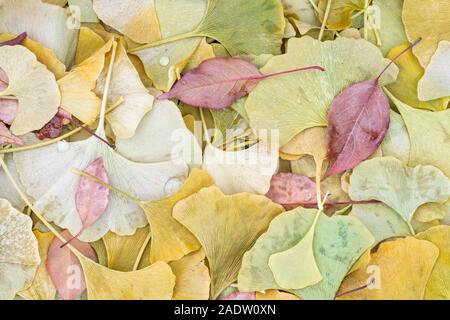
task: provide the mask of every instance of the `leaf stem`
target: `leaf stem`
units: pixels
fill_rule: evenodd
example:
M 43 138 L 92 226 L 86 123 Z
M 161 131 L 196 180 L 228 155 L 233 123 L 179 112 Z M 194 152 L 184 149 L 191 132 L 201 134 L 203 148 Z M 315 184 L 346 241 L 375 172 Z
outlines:
M 317 5 L 314 1 L 315 0 L 309 0 L 309 1 L 311 5 L 317 14 L 318 13 L 320 12 L 320 11 Z
M 19 186 L 17 182 L 11 173 L 3 159 L 3 157 L 0 157 L 0 167 L 2 167 L 6 174 L 10 182 L 21 198 L 25 203 L 49 230 L 62 242 L 65 243 L 66 239 L 48 222 L 40 212 L 36 210 L 31 202 Z M 69 244 L 68 247 L 75 255 L 83 255 L 75 248 Z
M 374 279 L 370 282 L 369 282 L 365 285 L 350 290 L 336 295 L 336 297 L 342 297 L 342 296 L 350 294 L 356 292 L 366 289 L 372 284 L 374 283 Z
M 0 42 L 0 47 L 3 46 L 12 46 L 21 44 L 27 37 L 27 33 L 25 32 L 23 32 L 16 37 L 12 39 L 2 42 Z
M 327 3 L 327 5 L 325 13 L 321 27 L 318 39 L 320 41 L 322 40 L 326 26 L 326 24 L 328 20 L 331 9 L 332 0 L 328 0 Z
M 114 65 L 116 55 L 117 43 L 116 41 L 113 41 L 110 61 L 104 88 L 101 107 L 100 112 L 99 123 L 97 129 L 95 133 L 99 136 L 106 140 L 105 130 L 104 127 L 105 123 L 106 109 L 108 98 L 109 91 Z
M 200 36 L 195 29 L 194 31 L 177 35 L 170 37 L 151 43 L 146 44 L 127 50 L 128 53 L 134 53 L 147 49 L 159 46 L 177 41 L 195 37 Z
M 138 205 L 139 205 L 143 202 L 141 200 L 109 184 L 108 184 L 94 176 L 88 173 L 79 170 L 75 168 L 72 168 L 71 171 L 75 174 L 85 177 L 110 190 L 137 204 Z
M 204 115 L 203 110 L 201 107 L 199 110 L 202 123 L 204 131 L 205 131 L 204 136 L 208 143 L 209 144 L 211 144 L 211 138 L 209 134 Z
M 380 201 L 376 200 L 370 200 L 366 201 L 353 201 L 337 202 L 329 201 L 324 203 L 324 206 L 346 205 L 359 205 L 376 204 L 381 203 Z M 282 205 L 286 205 L 293 206 L 291 205 L 306 206 L 318 206 L 318 203 L 314 203 L 310 202 L 309 203 L 303 202 L 299 202 L 297 203 L 282 203 Z
M 58 142 L 66 139 L 74 135 L 82 130 L 83 129 L 79 127 L 57 138 L 40 143 L 26 146 L 22 147 L 12 148 L 8 149 L 0 150 L 0 155 L 10 153 L 27 151 L 48 146 Z M 115 101 L 107 111 L 106 113 L 108 113 L 112 111 L 118 107 L 119 105 L 123 103 L 124 99 L 125 98 L 121 97 L 119 99 Z M 91 122 L 87 124 L 84 125 L 85 128 L 93 124 L 98 120 L 96 119 Z
M 275 73 L 262 75 L 247 77 L 237 79 L 237 81 L 242 80 L 262 80 L 275 77 L 282 75 L 294 73 L 301 71 L 312 70 L 318 70 L 324 72 L 326 71 L 323 67 L 319 66 L 308 66 L 310 67 L 305 67 L 293 69 L 291 70 L 283 71 Z
M 151 237 L 151 233 L 149 230 L 149 233 L 146 238 L 140 249 L 140 250 L 134 264 L 132 271 L 134 271 L 138 270 L 139 265 L 142 259 L 144 253 L 150 241 Z
M 376 79 L 376 81 L 380 81 L 379 80 L 384 73 L 391 67 L 391 65 L 395 63 L 395 61 L 408 51 L 415 47 L 417 45 L 422 41 L 422 38 L 420 36 L 414 43 L 410 45 L 402 51 L 396 56 L 392 59 L 390 63 L 385 67 Z

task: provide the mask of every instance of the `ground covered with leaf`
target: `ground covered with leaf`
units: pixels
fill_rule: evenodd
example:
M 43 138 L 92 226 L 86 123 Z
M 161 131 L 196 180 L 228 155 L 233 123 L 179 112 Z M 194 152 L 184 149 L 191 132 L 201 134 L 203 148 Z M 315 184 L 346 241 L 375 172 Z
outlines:
M 55 300 L 210 300 L 297 300 L 372 299 L 450 300 L 450 1 L 443 0 L 0 0 L 0 299 Z

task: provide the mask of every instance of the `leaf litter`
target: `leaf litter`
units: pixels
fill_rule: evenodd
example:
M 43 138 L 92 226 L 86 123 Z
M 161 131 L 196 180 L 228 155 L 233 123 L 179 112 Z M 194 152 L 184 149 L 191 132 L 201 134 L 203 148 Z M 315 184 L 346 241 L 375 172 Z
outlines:
M 50 1 L 0 0 L 0 298 L 36 300 L 189 300 L 428 299 L 449 299 L 450 179 L 449 59 L 450 27 L 446 22 L 450 7 L 447 1 L 379 0 L 368 1 L 292 0 L 236 0 L 134 1 L 94 0 Z

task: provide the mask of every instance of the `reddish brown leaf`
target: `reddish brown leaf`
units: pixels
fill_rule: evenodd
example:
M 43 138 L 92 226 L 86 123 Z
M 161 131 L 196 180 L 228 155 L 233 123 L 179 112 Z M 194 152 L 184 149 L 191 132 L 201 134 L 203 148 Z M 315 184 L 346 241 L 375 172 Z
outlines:
M 86 284 L 82 267 L 77 257 L 72 253 L 68 247 L 62 247 L 62 243 L 56 236 L 49 248 L 46 265 L 50 277 L 59 294 L 63 300 L 73 300 L 79 296 L 86 288 Z M 88 258 L 97 262 L 97 258 L 94 250 L 88 243 L 84 243 L 75 238 L 70 244 Z M 70 234 L 67 230 L 62 233 L 65 238 L 69 238 Z
M 72 116 L 61 108 L 59 108 L 58 112 L 55 117 L 50 120 L 50 122 L 45 125 L 42 129 L 38 131 L 36 135 L 40 140 L 49 139 L 54 139 L 58 137 L 62 134 L 64 126 L 71 122 Z
M 106 210 L 109 202 L 109 189 L 102 186 L 91 179 L 81 176 L 75 198 L 76 202 L 76 207 L 80 216 L 82 221 L 83 229 L 88 227 L 97 221 Z M 83 171 L 93 176 L 106 183 L 110 183 L 108 177 L 103 161 L 104 158 L 100 157 L 95 160 Z
M 237 58 L 213 58 L 203 62 L 195 69 L 185 74 L 180 81 L 178 81 L 170 91 L 158 97 L 158 99 L 178 99 L 193 106 L 214 109 L 222 109 L 230 106 L 241 97 L 245 96 L 255 88 L 258 83 L 264 79 L 305 70 L 312 70 L 312 69 L 324 71 L 323 68 L 316 66 L 296 69 L 268 75 L 262 75 L 256 66 L 245 60 Z
M 315 205 L 317 201 L 316 184 L 312 180 L 307 177 L 291 173 L 280 173 L 273 176 L 271 182 L 271 186 L 269 192 L 265 195 L 274 202 L 283 205 L 288 210 L 298 207 L 301 204 L 306 207 Z
M 353 85 L 347 88 L 334 99 L 331 105 L 328 117 L 329 118 L 328 131 L 328 144 L 329 142 L 328 155 L 329 165 L 326 176 L 338 174 L 355 167 L 360 163 L 370 157 L 378 148 L 384 139 L 390 124 L 390 108 L 389 101 L 379 83 L 379 79 L 390 66 L 402 55 L 420 42 L 420 38 L 416 42 L 403 51 L 389 63 L 376 79 L 362 82 Z
M 378 148 L 382 142 L 387 132 L 390 122 L 390 108 L 389 101 L 376 79 L 355 84 L 346 89 L 335 98 L 330 108 L 329 117 L 328 135 L 329 145 L 328 158 L 330 165 L 327 172 L 327 176 L 337 174 L 353 168 L 363 161 L 370 157 Z

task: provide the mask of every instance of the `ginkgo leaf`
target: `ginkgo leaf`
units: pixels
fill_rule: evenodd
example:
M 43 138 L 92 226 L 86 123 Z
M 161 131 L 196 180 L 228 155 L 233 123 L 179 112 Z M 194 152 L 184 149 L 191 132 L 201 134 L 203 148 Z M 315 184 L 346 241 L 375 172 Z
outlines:
M 286 154 L 299 156 L 297 159 L 305 155 L 310 155 L 314 157 L 316 161 L 316 165 L 323 161 L 327 158 L 328 145 L 327 144 L 327 129 L 324 127 L 315 127 L 306 130 L 300 133 L 295 137 L 288 143 L 280 148 L 280 151 Z
M 78 42 L 76 54 L 75 59 L 75 66 L 81 63 L 88 58 L 93 55 L 104 46 L 106 42 L 103 39 L 103 38 L 91 29 L 86 27 L 81 27 L 80 29 Z
M 382 243 L 376 252 L 372 254 L 370 265 L 379 267 L 372 279 L 374 280 L 373 287 L 344 295 L 338 299 L 365 300 L 421 300 L 423 299 L 426 286 L 434 265 L 439 254 L 439 249 L 433 243 L 408 237 L 408 238 Z M 353 273 L 347 277 L 341 286 L 340 293 L 343 293 L 370 283 L 370 272 L 364 269 Z
M 450 129 L 449 125 L 450 121 L 450 110 L 438 112 L 429 112 L 412 108 L 398 100 L 391 94 L 387 92 L 389 96 L 399 110 L 407 127 L 411 144 L 411 149 L 409 161 L 409 166 L 415 166 L 420 164 L 425 165 L 432 165 L 442 170 L 450 179 L 450 162 L 446 160 L 450 158 Z
M 403 8 L 403 22 L 405 26 L 406 33 L 410 41 L 414 41 L 415 38 L 426 35 L 422 43 L 414 49 L 414 53 L 419 60 L 422 67 L 427 68 L 432 57 L 438 48 L 439 43 L 443 40 L 450 40 L 450 26 L 447 22 L 447 18 L 450 13 L 450 3 L 445 0 L 427 0 L 423 1 L 405 0 Z M 420 15 L 416 14 L 420 11 Z
M 424 72 L 417 59 L 412 52 L 408 51 L 403 56 L 399 57 L 396 63 L 400 70 L 397 81 L 391 84 L 386 87 L 395 97 L 407 104 L 415 108 L 431 110 L 432 111 L 441 111 L 447 109 L 450 98 L 433 100 L 425 102 L 419 100 L 424 100 L 420 95 L 420 80 L 424 74 Z M 409 46 L 409 42 L 394 48 L 388 53 L 387 57 L 392 59 Z M 438 68 L 442 69 L 443 64 Z M 428 101 L 432 99 L 424 99 Z M 437 98 L 443 97 L 445 95 L 438 97 Z M 450 90 L 448 95 L 450 97 Z
M 450 41 L 441 41 L 438 45 L 437 51 L 435 53 L 432 57 L 423 77 L 419 82 L 418 87 L 418 91 L 419 99 L 425 101 L 447 97 L 444 101 L 447 102 L 441 110 L 445 110 L 450 100 L 449 95 L 450 97 L 450 68 L 448 62 L 450 58 Z M 400 98 L 399 99 L 412 106 L 409 102 Z
M 440 170 L 432 166 L 419 165 L 413 168 L 405 165 L 398 159 L 391 157 L 385 157 L 369 160 L 364 162 L 354 169 L 350 179 L 350 186 L 349 193 L 352 200 L 360 201 L 367 200 L 376 200 L 381 201 L 396 211 L 406 222 L 410 223 L 414 213 L 421 204 L 432 202 L 443 203 L 450 197 L 450 179 L 443 174 Z
M 260 194 L 265 194 L 269 191 L 271 178 L 277 171 L 279 162 L 278 153 L 273 144 L 269 144 L 261 140 L 260 142 L 246 149 L 237 151 L 225 151 L 215 147 L 211 144 L 207 145 L 204 152 L 204 156 L 203 169 L 207 171 L 214 180 L 216 184 L 225 194 L 229 195 L 242 192 L 250 192 Z
M 188 63 L 191 57 L 195 52 L 202 41 L 203 37 L 199 36 L 164 44 L 154 47 L 138 51 L 134 53 L 138 56 L 143 63 L 147 74 L 150 78 L 157 89 L 164 91 L 169 91 L 172 86 L 180 76 L 184 68 Z M 201 22 L 206 10 L 207 4 L 207 0 L 186 0 L 182 1 L 174 0 L 168 0 L 164 1 L 156 1 L 155 5 L 159 22 L 161 35 L 162 39 L 166 39 L 171 37 L 190 32 Z M 183 23 L 180 23 L 178 13 L 183 11 Z
M 449 249 L 450 245 L 450 226 L 439 226 L 430 229 L 425 232 L 417 234 L 416 238 L 429 241 L 431 242 L 439 248 L 439 255 L 435 265 L 434 266 L 427 284 L 426 287 L 424 299 L 429 300 L 446 300 L 450 299 L 449 280 L 450 282 L 450 253 Z
M 112 270 L 98 264 L 80 254 L 78 254 L 85 276 L 87 288 L 87 295 L 89 300 L 171 300 L 175 283 L 175 277 L 171 270 L 170 266 L 162 262 L 158 262 L 144 269 L 131 272 L 124 272 Z
M 375 44 L 377 40 L 373 30 L 376 30 L 379 34 L 381 45 L 380 49 L 384 56 L 388 54 L 390 50 L 407 42 L 408 40 L 404 28 L 402 17 L 403 4 L 404 0 L 391 0 L 387 1 L 383 0 L 373 0 L 372 4 L 376 11 L 374 11 L 375 15 L 373 17 L 375 24 L 374 26 L 370 25 L 371 30 L 368 30 L 368 40 Z
M 37 268 L 40 263 L 40 258 L 38 248 L 38 243 L 32 231 L 32 221 L 29 217 L 14 209 L 7 200 L 0 199 L 0 228 L 1 232 L 0 239 L 0 300 L 13 299 L 16 293 L 25 289 L 31 285 Z
M 134 41 L 140 43 L 147 43 L 157 41 L 161 39 L 157 14 L 155 8 L 154 0 L 93 0 L 93 8 L 99 19 L 108 25 L 119 31 Z
M 285 145 L 298 134 L 309 128 L 327 125 L 327 115 L 329 106 L 336 95 L 350 85 L 362 81 L 375 78 L 390 61 L 384 59 L 378 49 L 367 41 L 341 38 L 332 41 L 320 42 L 307 36 L 300 39 L 293 38 L 289 40 L 286 54 L 271 58 L 266 66 L 261 69 L 263 74 L 273 73 L 309 65 L 321 65 L 327 72 L 304 72 L 266 80 L 258 85 L 247 98 L 245 106 L 250 122 L 250 126 L 254 129 L 274 129 L 279 130 L 281 145 Z M 395 80 L 397 72 L 395 67 L 389 69 L 381 79 L 381 85 L 385 85 Z
M 116 138 L 116 150 L 130 160 L 140 162 L 152 162 L 181 159 L 191 165 L 200 165 L 202 162 L 202 151 L 195 137 L 186 127 L 179 109 L 172 101 L 159 101 L 157 100 L 148 114 L 144 116 L 133 137 L 129 139 Z
M 355 10 L 363 10 L 367 1 L 363 0 L 319 0 L 317 6 L 319 10 L 318 12 L 318 16 L 321 21 L 323 21 L 325 17 L 327 9 L 329 13 L 327 17 L 326 24 L 327 28 L 331 30 L 341 30 L 351 26 L 352 22 L 352 16 Z M 326 7 L 331 6 L 328 8 Z
M 209 271 L 205 264 L 206 257 L 204 250 L 200 250 L 184 257 L 179 260 L 169 263 L 172 270 L 176 277 L 176 282 L 174 290 L 173 300 L 209 300 L 210 278 Z
M 107 253 L 107 267 L 114 270 L 126 272 L 129 271 L 133 271 L 134 268 L 139 261 L 135 261 L 138 259 L 144 245 L 146 246 L 149 242 L 150 236 L 150 231 L 148 227 L 137 230 L 135 234 L 130 236 L 119 236 L 111 232 L 107 233 L 102 239 Z
M 40 43 L 44 46 L 54 51 L 59 60 L 63 62 L 67 66 L 71 65 L 75 54 L 76 46 L 76 42 L 78 35 L 78 29 L 69 27 L 68 18 L 66 10 L 60 7 L 44 3 L 40 1 L 16 0 L 0 0 L 0 33 L 6 33 L 19 34 L 23 32 L 27 32 L 29 38 Z
M 66 69 L 65 65 L 57 58 L 55 54 L 52 50 L 45 47 L 40 43 L 33 40 L 27 37 L 21 44 L 27 48 L 34 53 L 38 61 L 45 65 L 55 76 L 57 80 L 58 79 L 65 75 Z M 15 35 L 9 34 L 0 34 L 0 41 L 8 40 L 15 37 Z
M 376 204 L 353 205 L 350 215 L 357 218 L 362 222 L 375 238 L 374 246 L 387 239 L 398 237 L 402 237 L 411 235 L 411 230 L 408 224 L 397 212 L 386 205 L 381 203 Z
M 98 221 L 87 229 L 79 236 L 79 240 L 91 242 L 98 240 L 110 230 L 120 235 L 131 235 L 138 229 L 147 225 L 146 216 L 135 199 L 156 200 L 174 193 L 169 182 L 173 179 L 182 180 L 187 176 L 188 167 L 185 163 L 170 161 L 154 163 L 138 163 L 130 161 L 117 153 L 106 143 L 106 137 L 104 129 L 104 121 L 107 93 L 105 89 L 101 115 L 96 135 L 82 141 L 67 143 L 67 147 L 63 151 L 55 144 L 21 153 L 15 153 L 14 158 L 21 180 L 30 196 L 36 200 L 34 204 L 37 210 L 43 212 L 46 218 L 74 234 L 78 234 L 82 228 L 82 222 L 75 206 L 75 193 L 80 177 L 71 170 L 84 170 L 91 162 L 99 157 L 103 157 L 105 168 L 108 173 L 111 185 L 127 194 L 127 196 L 113 192 L 110 197 L 108 208 Z M 33 141 L 33 137 L 27 137 L 29 143 Z M 110 64 L 109 73 L 109 78 L 113 68 Z M 50 168 L 47 163 L 53 164 Z
M 9 80 L 9 84 L 7 88 L 0 92 L 0 98 L 11 96 L 16 98 L 19 104 L 17 114 L 10 128 L 11 132 L 16 135 L 22 135 L 41 128 L 56 114 L 60 103 L 61 97 L 55 77 L 44 65 L 37 61 L 36 56 L 26 48 L 22 46 L 4 46 L 0 48 L 0 67 L 6 74 Z
M 167 262 L 177 260 L 190 253 L 199 249 L 200 245 L 195 237 L 181 224 L 172 216 L 175 205 L 182 200 L 200 191 L 201 189 L 212 186 L 214 182 L 205 171 L 194 169 L 181 187 L 174 194 L 167 198 L 157 201 L 142 203 L 142 207 L 145 212 L 151 228 L 152 236 L 150 258 L 150 262 L 162 261 Z
M 80 296 L 86 289 L 86 285 L 81 266 L 79 260 L 69 247 L 65 246 L 59 238 L 55 237 L 48 249 L 46 264 L 47 272 L 51 279 L 60 297 L 64 300 L 74 300 Z M 70 244 L 85 256 L 88 260 L 97 260 L 95 252 L 89 244 L 82 242 L 75 238 L 70 241 Z M 66 239 L 68 239 L 72 236 L 66 231 L 60 234 Z
M 80 120 L 85 123 L 89 123 L 96 119 L 100 111 L 101 99 L 93 92 L 97 81 L 105 65 L 105 54 L 110 51 L 113 43 L 113 39 L 111 39 L 91 56 L 75 67 L 64 77 L 58 80 L 58 84 L 61 91 L 61 107 L 68 112 Z
M 344 277 L 363 253 L 372 246 L 373 238 L 364 225 L 355 218 L 343 216 L 337 216 L 330 218 L 321 214 L 317 226 L 314 239 L 314 255 L 323 278 L 318 284 L 299 290 L 287 290 L 303 299 L 333 299 Z M 298 244 L 310 229 L 317 214 L 317 210 L 298 208 L 298 209 L 282 214 L 273 220 L 267 232 L 260 237 L 253 248 L 244 255 L 242 267 L 239 273 L 238 284 L 240 291 L 263 291 L 269 289 L 282 289 L 276 282 L 271 270 L 268 265 L 269 257 L 273 254 L 287 250 Z M 291 265 L 285 265 L 287 273 Z
M 391 156 L 396 158 L 400 160 L 405 163 L 408 163 L 411 149 L 411 145 L 407 129 L 405 123 L 402 118 L 398 113 L 391 112 L 390 121 L 390 125 L 382 144 L 381 145 L 382 154 L 387 157 L 387 156 Z
M 46 268 L 47 254 L 49 248 L 54 238 L 54 236 L 51 232 L 45 233 L 35 230 L 34 234 L 37 239 L 38 243 L 39 252 L 41 263 L 38 268 L 36 274 L 32 283 L 30 287 L 24 291 L 19 292 L 20 296 L 29 300 L 54 300 L 56 293 L 56 289 L 48 273 Z
M 433 222 L 433 221 L 445 219 L 450 212 L 450 208 L 446 205 L 450 200 L 443 204 L 439 203 L 427 203 L 419 207 L 414 214 L 414 221 L 425 223 Z
M 123 97 L 124 101 L 116 108 L 106 116 L 106 118 L 116 137 L 127 139 L 132 137 L 135 133 L 136 129 L 144 116 L 151 110 L 154 100 L 153 96 L 150 94 L 141 81 L 138 73 L 129 59 L 125 49 L 122 44 L 119 44 L 115 61 L 114 60 L 113 72 L 110 84 L 110 89 L 108 99 L 108 103 L 114 103 L 118 98 Z M 103 92 L 106 80 L 107 72 L 106 67 L 97 81 L 95 92 L 99 95 Z
M 243 193 L 231 196 L 225 196 L 216 186 L 202 189 L 202 190 L 186 199 L 181 201 L 174 207 L 173 216 L 196 236 L 206 253 L 211 277 L 211 298 L 215 299 L 227 286 L 236 281 L 241 263 L 243 254 L 252 247 L 257 239 L 266 229 L 272 219 L 283 211 L 282 207 L 273 203 L 268 199 L 262 196 Z M 205 221 L 210 221 L 206 225 Z

